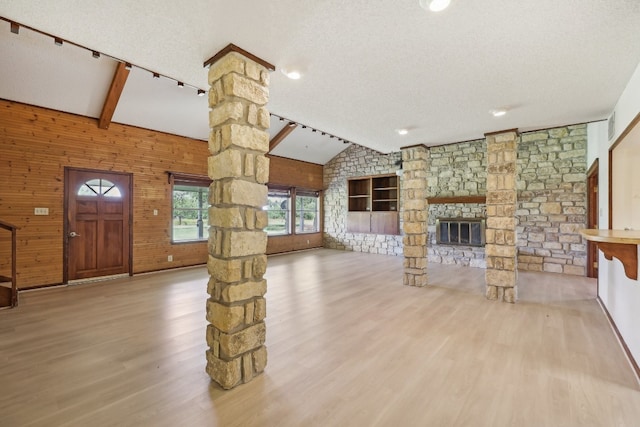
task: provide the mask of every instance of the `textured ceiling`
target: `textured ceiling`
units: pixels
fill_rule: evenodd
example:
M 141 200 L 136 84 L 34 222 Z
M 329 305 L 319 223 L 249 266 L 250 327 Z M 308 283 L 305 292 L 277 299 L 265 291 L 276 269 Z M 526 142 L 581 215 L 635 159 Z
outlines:
M 417 0 L 396 1 L 326 0 L 319 2 L 238 0 L 234 1 L 96 0 L 59 0 L 55 2 L 0 0 L 1 16 L 194 86 L 178 90 L 171 79 L 152 79 L 147 72 L 134 67 L 114 117 L 115 121 L 206 139 L 206 100 L 193 96 L 194 88 L 207 88 L 203 62 L 231 42 L 281 68 L 300 68 L 304 74 L 302 80 L 291 81 L 278 71 L 272 73 L 269 109 L 274 113 L 384 153 L 415 144 L 433 145 L 479 138 L 487 132 L 511 128 L 528 130 L 604 119 L 610 113 L 640 59 L 640 43 L 636 42 L 640 23 L 640 2 L 636 0 L 603 1 L 599 0 L 561 1 L 453 0 L 450 8 L 436 15 L 420 8 Z M 1 80 L 0 97 L 68 111 L 85 109 L 77 114 L 98 115 L 116 62 L 104 56 L 95 61 L 85 52 L 58 54 L 72 46 L 55 47 L 50 40 L 43 50 L 26 41 L 27 31 L 11 34 L 5 21 L 0 28 Z M 289 149 L 304 160 L 320 163 L 333 152 L 320 155 L 314 150 L 344 149 L 344 145 L 333 140 L 319 148 L 324 139 L 299 127 L 276 150 L 286 156 Z M 508 108 L 507 116 L 492 118 L 489 109 Z M 412 130 L 405 137 L 395 134 L 398 127 Z M 70 82 L 46 89 L 47 81 L 65 82 Z M 84 96 L 84 105 L 74 98 L 73 90 Z

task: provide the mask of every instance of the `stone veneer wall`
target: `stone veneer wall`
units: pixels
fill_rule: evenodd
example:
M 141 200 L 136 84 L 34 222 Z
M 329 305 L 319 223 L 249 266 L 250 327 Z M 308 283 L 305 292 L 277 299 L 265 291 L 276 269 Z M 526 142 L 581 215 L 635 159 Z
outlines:
M 384 235 L 353 233 L 348 233 L 346 229 L 348 205 L 347 178 L 374 175 L 395 173 L 399 167 L 395 164 L 401 159 L 401 152 L 383 154 L 354 144 L 350 146 L 324 166 L 324 247 L 329 248 L 399 256 L 403 255 L 402 235 Z M 400 229 L 402 231 L 402 211 L 400 211 Z M 402 190 L 402 182 L 399 186 Z
M 586 246 L 577 230 L 586 227 L 586 162 L 587 124 L 582 124 L 522 134 L 518 150 L 518 208 L 516 215 L 519 220 L 517 229 L 519 256 L 519 270 L 543 271 L 576 275 L 585 275 L 586 257 Z
M 262 208 L 267 200 L 267 183 L 269 176 L 269 160 L 265 155 L 269 148 L 269 115 L 266 105 L 268 100 L 270 75 L 267 68 L 236 52 L 231 52 L 223 56 L 211 65 L 209 72 L 210 137 L 209 142 L 208 174 L 212 181 L 209 196 L 210 207 L 209 212 L 208 270 L 210 275 L 207 291 L 210 296 L 206 305 L 207 331 L 206 372 L 225 390 L 250 381 L 264 371 L 267 362 L 266 335 L 266 301 L 264 297 L 267 287 L 264 277 L 267 264 L 266 250 L 267 238 L 264 228 L 267 224 L 267 214 Z
M 518 201 L 516 214 L 517 228 L 518 269 L 584 275 L 586 263 L 586 248 L 577 230 L 586 227 L 586 125 L 575 125 L 522 134 L 518 145 L 517 174 Z M 402 240 L 400 236 L 392 236 L 346 233 L 347 192 L 346 177 L 393 173 L 397 168 L 394 163 L 400 159 L 400 153 L 385 155 L 354 145 L 343 152 L 326 165 L 324 170 L 325 194 L 325 247 L 395 255 L 402 255 Z M 429 148 L 428 184 L 428 197 L 486 195 L 486 141 L 482 139 Z M 486 217 L 486 206 L 482 204 L 429 204 L 429 238 L 428 258 L 429 262 L 486 267 L 484 248 L 435 245 L 435 219 L 439 217 Z
M 517 247 L 516 228 L 517 190 L 516 186 L 517 164 L 517 147 L 519 140 L 518 133 L 514 130 L 486 134 L 487 146 L 487 182 L 486 203 L 487 215 L 485 236 L 486 240 L 485 250 L 486 260 L 485 280 L 486 284 L 486 298 L 514 304 L 517 298 Z
M 403 241 L 404 266 L 403 285 L 422 287 L 428 284 L 427 234 L 428 208 L 426 188 L 427 184 L 426 178 L 427 174 L 429 153 L 427 147 L 423 145 L 402 148 L 402 156 L 404 173 L 402 181 L 403 185 L 401 190 L 403 203 L 401 203 L 403 219 Z
M 482 139 L 429 148 L 430 162 L 428 169 L 428 197 L 464 196 L 486 194 L 486 141 Z M 484 247 L 449 245 L 437 245 L 435 222 L 437 218 L 454 218 L 458 217 L 471 218 L 486 218 L 486 208 L 484 204 L 470 203 L 463 204 L 429 204 L 428 224 L 429 236 L 428 261 L 446 264 L 455 264 L 485 268 Z

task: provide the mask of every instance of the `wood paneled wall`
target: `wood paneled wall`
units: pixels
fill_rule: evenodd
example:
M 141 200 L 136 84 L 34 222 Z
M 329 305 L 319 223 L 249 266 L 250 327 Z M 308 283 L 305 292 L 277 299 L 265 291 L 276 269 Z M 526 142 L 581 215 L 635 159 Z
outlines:
M 323 191 L 323 166 L 316 164 L 274 156 L 268 156 L 270 159 L 270 176 L 269 183 L 272 184 L 305 189 Z M 323 246 L 323 223 L 320 227 L 321 232 L 315 233 L 295 235 L 277 236 L 268 237 L 267 254 L 272 254 L 321 247 Z M 320 210 L 323 211 L 322 202 L 322 197 Z
M 138 273 L 205 263 L 207 258 L 206 243 L 172 244 L 170 235 L 171 215 L 171 190 L 166 171 L 206 175 L 208 151 L 206 142 L 114 123 L 107 130 L 99 129 L 95 119 L 8 101 L 0 99 L 0 219 L 18 226 L 18 285 L 21 289 L 62 283 L 63 275 L 64 168 L 69 167 L 133 173 L 133 272 Z M 270 156 L 270 183 L 314 190 L 323 190 L 323 166 L 274 156 Z M 269 254 L 322 246 L 322 232 L 295 236 L 283 236 L 269 239 Z M 0 275 L 10 267 L 10 233 L 0 233 Z M 35 216 L 33 210 L 37 207 L 49 208 L 49 216 Z M 167 262 L 167 255 L 173 255 L 173 262 Z M 159 211 L 157 216 L 152 215 L 155 208 Z
M 133 272 L 137 273 L 204 263 L 207 258 L 206 243 L 172 244 L 170 238 L 171 212 L 171 191 L 166 170 L 206 175 L 208 151 L 206 142 L 114 123 L 106 130 L 99 129 L 94 119 L 12 102 L 0 100 L 0 219 L 18 226 L 18 287 L 23 288 L 61 283 L 63 279 L 63 221 L 64 167 L 71 167 L 133 173 Z M 8 262 L 6 232 L 0 235 L 0 275 Z M 35 207 L 49 208 L 49 216 L 34 216 Z M 173 262 L 167 262 L 167 255 L 173 255 Z M 157 216 L 152 215 L 155 208 L 159 211 Z
M 323 190 L 323 166 L 316 164 L 269 155 L 270 163 L 270 172 L 269 183 L 273 184 L 289 186 L 312 190 Z

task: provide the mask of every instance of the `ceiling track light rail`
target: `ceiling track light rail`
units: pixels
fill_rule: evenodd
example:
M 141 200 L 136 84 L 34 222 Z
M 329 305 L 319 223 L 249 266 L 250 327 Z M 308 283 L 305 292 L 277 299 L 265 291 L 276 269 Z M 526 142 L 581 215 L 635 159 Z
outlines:
M 315 128 L 305 125 L 303 125 L 295 121 L 279 115 L 272 113 L 270 113 L 271 116 L 276 117 L 282 122 L 286 121 L 288 122 L 287 126 L 294 127 L 299 126 L 303 129 L 311 129 L 312 133 L 320 132 L 322 136 L 329 136 L 330 139 L 336 138 L 345 144 L 355 144 L 354 142 L 341 138 L 324 131 L 319 130 Z
M 125 63 L 126 68 L 129 70 L 134 66 L 140 69 L 148 72 L 152 74 L 153 78 L 159 78 L 161 74 L 133 64 L 121 59 L 104 53 L 68 40 L 55 36 L 51 34 L 17 22 L 8 19 L 0 16 L 0 20 L 10 23 L 10 31 L 14 34 L 19 34 L 20 28 L 24 28 L 39 34 L 52 38 L 56 46 L 61 46 L 65 43 L 72 45 L 90 52 L 93 58 L 98 59 L 102 56 L 109 58 L 118 62 Z M 188 86 L 196 90 L 197 96 L 203 96 L 206 92 L 206 91 L 195 86 L 185 84 L 176 79 L 165 75 L 161 75 L 164 77 L 174 81 L 177 83 L 178 87 Z

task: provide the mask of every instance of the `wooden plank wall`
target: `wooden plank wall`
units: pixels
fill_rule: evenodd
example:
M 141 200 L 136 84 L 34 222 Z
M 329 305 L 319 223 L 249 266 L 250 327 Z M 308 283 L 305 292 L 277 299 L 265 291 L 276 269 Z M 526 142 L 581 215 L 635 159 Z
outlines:
M 269 183 L 273 184 L 312 190 L 323 191 L 323 166 L 321 165 L 273 156 L 268 156 L 270 159 L 270 174 Z M 321 223 L 320 228 L 321 232 L 317 233 L 302 234 L 298 235 L 274 236 L 268 238 L 267 250 L 267 254 L 279 253 L 312 248 L 322 247 L 323 243 L 323 224 Z M 323 211 L 322 202 L 322 196 L 320 210 Z
M 295 160 L 269 155 L 270 163 L 270 172 L 269 183 L 273 184 L 296 187 L 311 190 L 323 191 L 323 166 L 317 164 Z
M 207 258 L 206 243 L 171 244 L 170 237 L 171 212 L 171 190 L 166 170 L 206 175 L 208 151 L 206 142 L 113 123 L 108 130 L 99 129 L 94 119 L 7 101 L 0 100 L 0 219 L 19 226 L 17 255 L 19 288 L 24 288 L 61 283 L 63 279 L 63 219 L 64 167 L 71 167 L 133 173 L 133 271 L 137 273 L 204 263 Z M 6 232 L 0 235 L 0 275 L 8 262 Z M 49 216 L 34 216 L 35 207 L 49 207 Z M 173 255 L 174 262 L 166 261 L 169 254 Z M 158 209 L 158 216 L 153 215 L 153 209 Z
M 99 129 L 95 119 L 8 101 L 0 100 L 0 219 L 18 226 L 18 285 L 21 289 L 63 283 L 63 220 L 64 168 L 69 167 L 133 173 L 133 272 L 138 273 L 205 263 L 207 258 L 206 243 L 172 244 L 170 238 L 171 214 L 170 210 L 171 192 L 166 171 L 206 175 L 208 150 L 206 142 L 164 133 L 113 123 L 108 130 Z M 315 190 L 323 190 L 323 166 L 274 156 L 270 156 L 271 183 Z M 268 254 L 322 246 L 322 232 L 295 236 L 269 237 Z M 10 233 L 0 233 L 0 274 L 10 269 Z M 35 216 L 33 210 L 37 207 L 49 208 L 49 216 Z M 167 262 L 167 255 L 173 255 L 173 262 Z M 158 209 L 158 216 L 153 215 L 153 209 Z

